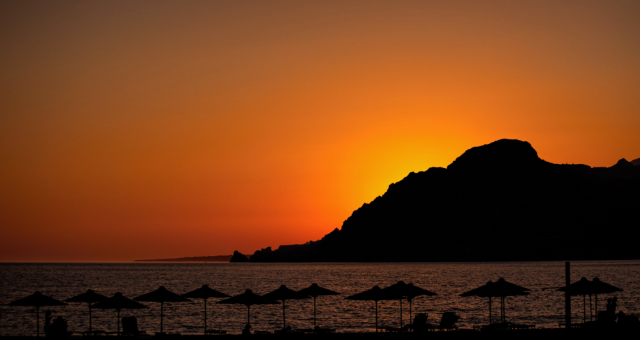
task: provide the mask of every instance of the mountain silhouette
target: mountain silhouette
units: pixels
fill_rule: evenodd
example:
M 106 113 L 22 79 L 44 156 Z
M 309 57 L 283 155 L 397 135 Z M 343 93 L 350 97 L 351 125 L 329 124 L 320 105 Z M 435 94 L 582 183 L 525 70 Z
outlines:
M 507 261 L 530 260 L 604 260 L 640 258 L 640 249 L 637 245 L 637 215 L 640 204 L 640 168 L 623 159 L 610 168 L 593 168 L 586 165 L 552 164 L 539 158 L 534 148 L 527 142 L 503 139 L 489 144 L 469 149 L 446 168 L 431 168 L 423 172 L 411 173 L 401 181 L 390 185 L 386 193 L 361 206 L 344 222 L 341 229 L 335 229 L 320 240 L 302 245 L 281 246 L 276 250 L 266 248 L 255 252 L 250 258 L 251 262 L 375 261 Z

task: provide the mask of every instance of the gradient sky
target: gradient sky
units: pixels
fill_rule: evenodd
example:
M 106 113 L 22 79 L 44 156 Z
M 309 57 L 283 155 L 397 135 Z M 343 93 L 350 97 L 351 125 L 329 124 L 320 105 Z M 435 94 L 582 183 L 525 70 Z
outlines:
M 1 1 L 0 11 L 0 261 L 125 261 L 135 259 L 230 254 L 235 250 L 250 253 L 260 248 L 316 240 L 340 225 L 357 208 L 370 201 L 411 172 L 447 165 L 467 149 L 507 137 L 531 142 L 541 158 L 551 162 L 611 166 L 621 158 L 640 158 L 640 1 L 102 1 Z

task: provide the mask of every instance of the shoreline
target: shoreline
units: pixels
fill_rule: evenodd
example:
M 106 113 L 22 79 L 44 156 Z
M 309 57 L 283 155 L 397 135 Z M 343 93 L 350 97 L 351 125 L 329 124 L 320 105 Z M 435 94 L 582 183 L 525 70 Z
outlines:
M 136 336 L 123 336 L 119 337 L 115 335 L 91 336 L 72 335 L 65 338 L 48 338 L 51 339 L 114 339 L 118 338 L 137 339 L 180 339 L 203 340 L 216 339 L 220 340 L 257 339 L 271 340 L 276 339 L 314 339 L 343 340 L 389 339 L 410 340 L 415 340 L 427 338 L 432 339 L 494 339 L 498 338 L 537 339 L 541 337 L 554 337 L 562 336 L 572 338 L 600 338 L 604 337 L 611 338 L 624 338 L 632 336 L 636 337 L 640 336 L 640 327 L 613 327 L 576 328 L 572 329 L 556 328 L 523 329 L 517 330 L 498 329 L 490 330 L 461 329 L 448 331 L 410 332 L 361 332 L 327 333 L 323 334 L 291 332 L 285 333 L 253 334 L 249 335 L 235 334 L 212 335 L 192 334 L 171 334 L 159 335 L 151 334 Z M 1 340 L 18 340 L 47 339 L 43 334 L 39 337 L 33 336 L 6 336 L 0 335 Z

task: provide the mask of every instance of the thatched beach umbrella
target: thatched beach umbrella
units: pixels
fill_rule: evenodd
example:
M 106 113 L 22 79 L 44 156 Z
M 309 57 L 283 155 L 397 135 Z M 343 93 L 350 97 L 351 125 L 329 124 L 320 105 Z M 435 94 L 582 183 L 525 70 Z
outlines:
M 601 281 L 596 277 L 591 281 L 583 277 L 580 280 L 569 285 L 569 295 L 574 296 L 583 295 L 583 319 L 586 323 L 586 295 L 589 295 L 590 299 L 590 309 L 591 319 L 593 319 L 593 315 L 591 305 L 591 295 L 595 295 L 595 308 L 596 320 L 597 318 L 597 294 L 607 294 L 622 291 L 622 289 Z M 566 291 L 566 287 L 562 287 L 557 290 L 560 291 Z
M 138 301 L 153 302 L 159 302 L 161 309 L 160 333 L 164 332 L 163 331 L 163 317 L 164 315 L 163 310 L 163 306 L 164 302 L 189 302 L 190 300 L 179 295 L 175 293 L 168 291 L 164 286 L 160 286 L 157 290 L 144 294 L 134 298 L 134 300 Z
M 619 288 L 607 283 L 600 281 L 598 277 L 595 277 L 592 281 L 593 291 L 594 296 L 595 294 L 595 308 L 596 320 L 597 320 L 598 311 L 597 304 L 598 300 L 597 298 L 598 294 L 605 294 L 612 293 L 620 291 L 622 291 L 623 290 Z
M 377 285 L 372 288 L 363 292 L 359 293 L 346 297 L 346 299 L 354 300 L 375 301 L 375 322 L 376 332 L 378 332 L 378 301 L 383 300 L 395 300 L 401 298 L 398 294 L 388 291 L 382 289 Z
M 89 312 L 89 332 L 92 333 L 92 319 L 91 314 L 92 316 L 91 309 L 92 311 L 91 304 L 93 303 L 102 301 L 107 299 L 107 297 L 97 293 L 90 289 L 86 292 L 81 294 L 65 300 L 67 302 L 77 302 L 82 303 L 86 302 L 88 304 Z
M 9 303 L 10 306 L 21 306 L 36 307 L 36 336 L 39 337 L 39 308 L 43 306 L 52 306 L 67 305 L 63 302 L 42 294 L 38 290 L 33 294 L 18 300 Z
M 318 296 L 325 295 L 339 295 L 340 293 L 318 286 L 316 283 L 312 283 L 311 286 L 310 286 L 299 291 L 297 292 L 299 293 L 307 295 L 313 297 L 314 303 L 314 329 L 316 326 L 316 299 Z
M 277 302 L 267 299 L 259 295 L 254 293 L 248 288 L 244 293 L 232 297 L 218 302 L 216 303 L 223 304 L 244 304 L 247 308 L 247 324 L 251 325 L 250 324 L 250 308 L 252 305 L 267 304 L 277 304 Z
M 91 306 L 92 308 L 105 309 L 115 309 L 117 312 L 117 334 L 120 335 L 120 311 L 123 309 L 138 309 L 149 308 L 144 305 L 125 297 L 120 292 L 116 292 L 112 297 L 102 301 L 96 303 Z
M 586 296 L 589 295 L 590 299 L 590 311 L 591 317 L 590 315 L 591 320 L 593 319 L 592 315 L 591 300 L 592 288 L 592 284 L 589 280 L 583 277 L 578 281 L 572 283 L 568 286 L 570 296 L 578 296 L 583 295 L 583 322 L 586 322 Z M 567 292 L 567 287 L 562 287 L 558 289 L 558 291 Z
M 283 305 L 283 329 L 286 328 L 286 317 L 285 306 L 286 300 L 292 300 L 305 299 L 310 298 L 310 296 L 294 291 L 288 288 L 284 285 L 282 285 L 277 289 L 262 296 L 268 300 L 277 301 L 282 301 Z
M 400 326 L 403 327 L 402 314 L 402 299 L 407 298 L 410 306 L 410 323 L 412 316 L 412 299 L 418 296 L 429 296 L 438 295 L 435 293 L 415 286 L 411 283 L 407 284 L 402 281 L 398 281 L 397 283 L 390 286 L 384 289 L 384 290 L 392 292 L 401 296 L 400 301 Z
M 459 296 L 464 297 L 470 296 L 485 297 L 489 297 L 489 323 L 492 324 L 491 305 L 491 299 L 494 297 L 500 297 L 502 302 L 501 313 L 501 322 L 504 322 L 504 297 L 513 296 L 528 295 L 526 288 L 511 284 L 503 280 L 501 283 L 489 281 L 484 285 L 464 293 Z
M 222 293 L 211 288 L 207 285 L 203 285 L 202 287 L 187 293 L 181 295 L 186 298 L 195 298 L 204 300 L 204 331 L 206 335 L 207 323 L 207 298 L 220 298 L 229 297 L 229 295 Z
M 512 294 L 507 296 L 528 295 L 529 289 L 507 281 L 503 278 L 499 278 L 495 283 L 497 285 L 507 291 L 511 292 Z M 506 322 L 505 298 L 506 296 L 501 296 L 501 309 L 502 323 Z

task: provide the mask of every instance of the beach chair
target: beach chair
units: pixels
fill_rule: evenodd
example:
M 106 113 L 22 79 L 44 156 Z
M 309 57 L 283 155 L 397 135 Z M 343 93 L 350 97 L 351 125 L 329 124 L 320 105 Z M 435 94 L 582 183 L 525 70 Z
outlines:
M 212 329 L 208 329 L 205 331 L 205 335 L 224 335 L 228 332 L 225 330 Z
M 440 331 L 451 331 L 456 330 L 459 328 L 454 324 L 459 320 L 459 316 L 456 313 L 452 312 L 446 312 L 444 313 L 443 313 L 439 327 L 438 327 Z
M 434 326 L 427 322 L 428 318 L 428 313 L 417 313 L 412 323 L 403 327 L 402 330 L 404 332 L 411 330 L 416 333 L 423 333 L 434 330 Z
M 122 335 L 125 336 L 135 336 L 146 335 L 146 331 L 139 331 L 138 327 L 137 318 L 135 317 L 122 317 Z
M 314 329 L 314 332 L 317 334 L 333 334 L 337 331 L 335 329 L 331 328 L 322 328 L 318 326 L 317 325 Z

